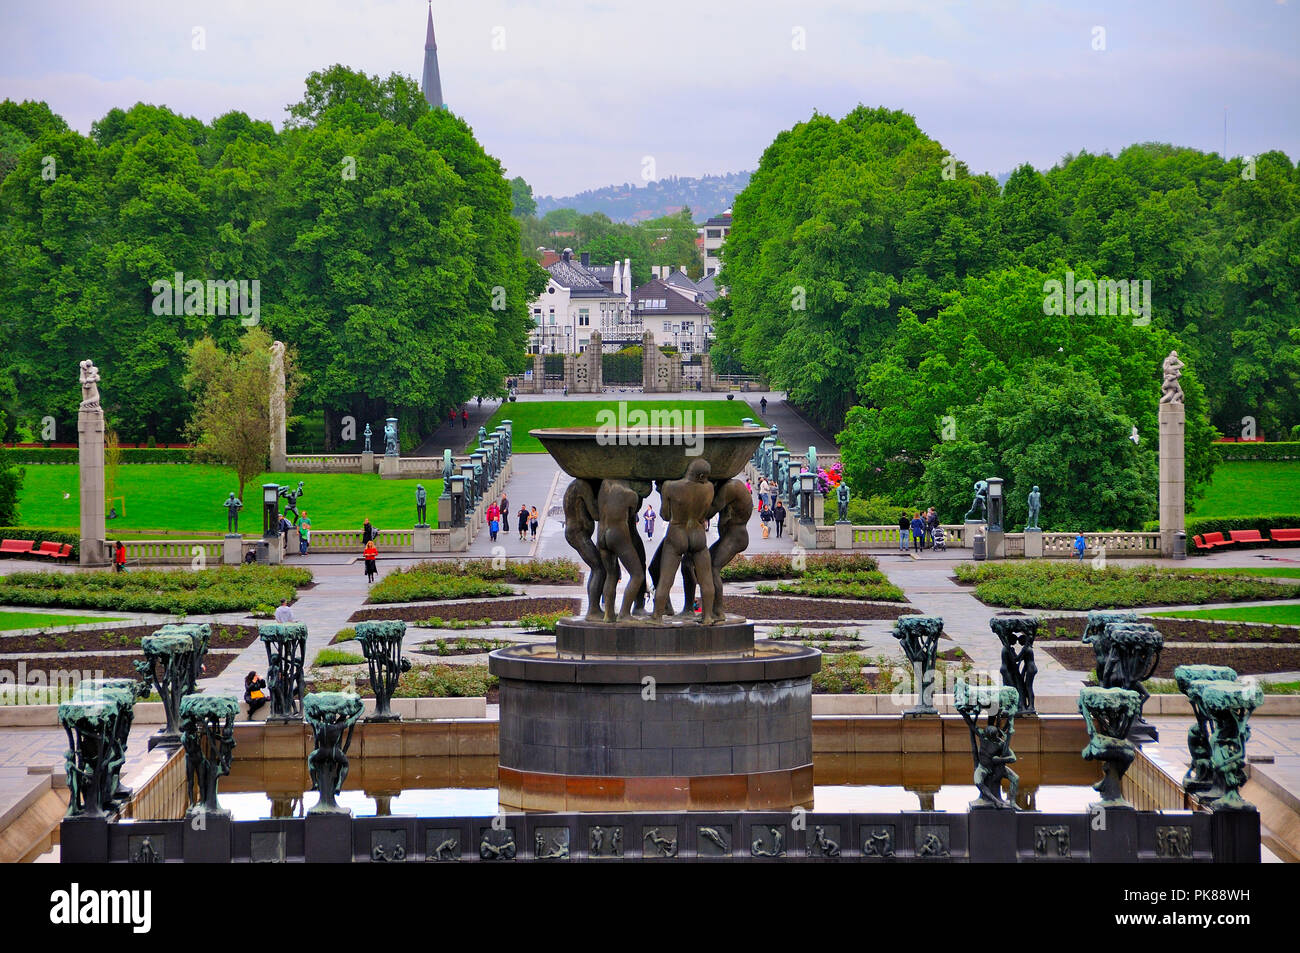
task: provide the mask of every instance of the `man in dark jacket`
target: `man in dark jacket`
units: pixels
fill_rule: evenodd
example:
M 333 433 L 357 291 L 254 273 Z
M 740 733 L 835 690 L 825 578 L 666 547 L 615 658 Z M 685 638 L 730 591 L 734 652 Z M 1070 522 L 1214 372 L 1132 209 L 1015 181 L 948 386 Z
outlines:
M 917 512 L 911 521 L 910 527 L 913 540 L 913 551 L 918 553 L 923 550 L 925 543 L 925 523 L 920 512 Z
M 901 512 L 898 523 L 900 534 L 899 547 L 901 551 L 907 551 L 910 538 L 910 533 L 911 523 L 905 512 Z
M 786 509 L 779 497 L 772 509 L 772 513 L 776 528 L 776 534 L 777 538 L 781 538 L 783 531 L 783 526 L 786 516 Z

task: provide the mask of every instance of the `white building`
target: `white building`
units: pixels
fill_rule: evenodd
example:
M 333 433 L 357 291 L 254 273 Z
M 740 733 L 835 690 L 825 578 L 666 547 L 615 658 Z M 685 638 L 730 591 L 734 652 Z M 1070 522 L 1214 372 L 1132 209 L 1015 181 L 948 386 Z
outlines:
M 644 329 L 652 334 L 657 345 L 674 345 L 682 355 L 702 354 L 708 351 L 712 337 L 712 315 L 709 309 L 698 297 L 698 293 L 679 285 L 679 281 L 693 286 L 683 272 L 654 269 L 660 275 L 632 291 L 632 310 Z
M 592 331 L 600 331 L 605 351 L 614 351 L 625 343 L 640 343 L 641 325 L 634 318 L 631 306 L 631 259 L 601 267 L 590 267 L 586 254 L 574 261 L 571 248 L 565 248 L 559 260 L 546 267 L 551 276 L 545 291 L 530 305 L 534 326 L 530 333 L 529 353 L 582 353 L 588 345 Z
M 730 231 L 732 220 L 732 210 L 728 209 L 721 215 L 712 217 L 707 220 L 703 228 L 704 238 L 703 256 L 704 264 L 704 277 L 715 275 L 721 267 L 720 251 Z

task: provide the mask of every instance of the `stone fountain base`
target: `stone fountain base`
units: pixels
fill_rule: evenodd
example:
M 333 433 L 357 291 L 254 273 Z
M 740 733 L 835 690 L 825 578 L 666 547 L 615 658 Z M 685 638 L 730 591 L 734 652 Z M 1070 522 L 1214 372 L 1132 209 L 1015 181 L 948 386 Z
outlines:
M 812 805 L 811 676 L 821 665 L 818 650 L 753 639 L 753 624 L 731 618 L 713 627 L 690 622 L 661 626 L 617 626 L 574 619 L 559 622 L 556 643 L 509 647 L 490 653 L 490 670 L 500 678 L 500 799 L 503 809 L 550 811 L 672 811 L 692 809 L 781 810 Z

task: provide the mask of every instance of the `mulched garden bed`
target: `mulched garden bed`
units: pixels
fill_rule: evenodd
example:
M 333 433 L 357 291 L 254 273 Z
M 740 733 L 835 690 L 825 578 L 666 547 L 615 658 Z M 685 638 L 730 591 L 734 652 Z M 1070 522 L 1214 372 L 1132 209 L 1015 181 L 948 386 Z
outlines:
M 891 620 L 905 614 L 918 614 L 918 610 L 906 606 L 787 596 L 734 595 L 728 594 L 726 598 L 726 610 L 750 619 L 784 621 L 800 621 Z
M 1164 649 L 1153 677 L 1172 678 L 1175 666 L 1187 664 L 1208 664 L 1229 666 L 1241 674 L 1260 674 L 1300 670 L 1300 647 L 1273 647 L 1251 648 L 1227 645 L 1208 647 L 1192 647 L 1174 644 Z M 1067 668 L 1077 671 L 1091 671 L 1095 666 L 1095 657 L 1089 645 L 1054 645 L 1042 647 L 1045 651 Z
M 1142 617 L 1143 621 L 1154 624 L 1167 643 L 1194 642 L 1285 644 L 1300 644 L 1300 627 L 1201 620 L 1170 618 Z M 1057 617 L 1041 619 L 1038 638 L 1043 641 L 1059 641 L 1081 638 L 1087 620 L 1083 617 Z
M 24 659 L 28 672 L 43 671 L 47 672 L 75 670 L 83 675 L 87 673 L 101 673 L 104 678 L 128 677 L 139 679 L 139 675 L 131 664 L 137 660 L 143 660 L 143 655 L 119 655 L 33 655 Z M 209 653 L 204 660 L 206 670 L 199 678 L 208 678 L 218 675 L 238 656 L 234 653 L 224 654 Z
M 155 624 L 101 629 L 79 629 L 75 631 L 59 631 L 41 635 L 0 636 L 0 654 L 32 653 L 46 654 L 68 652 L 134 649 L 139 647 L 141 638 L 157 631 L 162 626 Z M 258 638 L 258 628 L 254 625 L 232 624 L 213 624 L 210 648 L 245 648 Z
M 349 624 L 367 620 L 397 619 L 413 622 L 421 622 L 435 616 L 447 620 L 476 620 L 486 618 L 496 621 L 515 621 L 522 615 L 534 615 L 561 611 L 575 614 L 581 610 L 582 600 L 576 598 L 541 597 L 537 598 L 498 598 L 458 603 L 433 602 L 416 605 L 365 608 L 357 610 L 348 620 Z

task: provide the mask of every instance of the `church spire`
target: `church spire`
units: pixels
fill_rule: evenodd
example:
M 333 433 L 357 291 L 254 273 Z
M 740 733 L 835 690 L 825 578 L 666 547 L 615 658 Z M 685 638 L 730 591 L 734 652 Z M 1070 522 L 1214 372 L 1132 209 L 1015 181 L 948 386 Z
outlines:
M 430 3 L 427 25 L 422 86 L 425 98 L 431 109 L 444 108 L 437 57 L 437 47 L 435 38 L 431 7 Z

